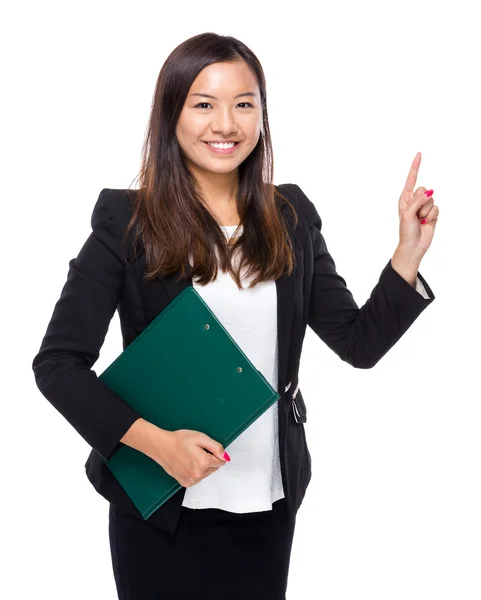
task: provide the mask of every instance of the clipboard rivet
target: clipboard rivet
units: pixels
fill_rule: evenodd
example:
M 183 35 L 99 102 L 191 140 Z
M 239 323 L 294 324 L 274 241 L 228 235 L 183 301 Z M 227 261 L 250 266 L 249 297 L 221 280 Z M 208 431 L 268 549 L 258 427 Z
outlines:
M 238 373 L 242 372 L 242 367 L 237 367 L 237 372 L 240 372 Z
M 205 324 L 204 327 L 204 329 L 208 330 L 210 327 L 210 325 L 209 324 Z

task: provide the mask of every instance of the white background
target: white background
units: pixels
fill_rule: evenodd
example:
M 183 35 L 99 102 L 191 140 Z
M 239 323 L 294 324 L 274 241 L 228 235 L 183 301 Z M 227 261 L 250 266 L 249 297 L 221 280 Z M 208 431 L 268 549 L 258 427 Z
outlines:
M 236 36 L 253 49 L 264 67 L 268 88 L 268 105 L 275 155 L 275 183 L 296 182 L 319 209 L 327 245 L 359 306 L 365 303 L 398 242 L 397 201 L 416 151 L 423 155 L 417 184 L 432 188 L 440 213 L 434 240 L 419 269 L 437 297 L 373 370 L 356 370 L 340 360 L 310 329 L 306 333 L 299 380 L 308 411 L 306 434 L 312 457 L 313 477 L 298 515 L 289 576 L 288 599 L 305 600 L 479 600 L 481 596 L 481 532 L 479 342 L 479 252 L 480 151 L 479 24 L 474 17 L 475 2 L 297 2 L 293 3 L 233 2 L 25 2 L 12 5 L 2 17 L 3 90 L 2 95 L 2 357 L 2 550 L 8 557 L 3 562 L 0 596 L 7 599 L 116 599 L 108 539 L 108 503 L 94 491 L 83 471 L 90 447 L 38 391 L 31 367 L 67 275 L 68 265 L 90 233 L 90 215 L 101 188 L 128 188 L 139 170 L 140 152 L 157 75 L 169 52 L 188 37 L 207 31 Z M 121 333 L 116 313 L 95 369 L 98 375 L 121 351 Z M 219 547 L 219 569 L 229 559 Z

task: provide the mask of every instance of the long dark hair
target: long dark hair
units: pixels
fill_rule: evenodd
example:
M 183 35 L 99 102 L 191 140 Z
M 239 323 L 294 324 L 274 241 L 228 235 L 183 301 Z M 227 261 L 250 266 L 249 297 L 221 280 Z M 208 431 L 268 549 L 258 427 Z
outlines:
M 241 289 L 241 269 L 247 268 L 246 276 L 257 274 L 249 286 L 280 277 L 286 268 L 289 275 L 294 267 L 295 255 L 286 224 L 280 211 L 281 201 L 287 202 L 297 221 L 295 209 L 273 184 L 273 153 L 267 111 L 265 78 L 260 62 L 251 50 L 236 38 L 208 32 L 189 38 L 174 49 L 161 68 L 156 84 L 150 117 L 142 150 L 141 168 L 137 176 L 141 189 L 127 190 L 131 203 L 132 215 L 127 227 L 124 242 L 131 231 L 135 228 L 134 245 L 141 236 L 145 252 L 146 268 L 144 276 L 147 280 L 181 271 L 180 278 L 185 276 L 185 264 L 192 255 L 192 276 L 204 285 L 217 277 L 218 267 L 231 273 L 237 285 Z M 239 183 L 236 201 L 243 232 L 232 244 L 228 244 L 216 220 L 204 204 L 194 177 L 186 165 L 175 131 L 187 95 L 193 82 L 201 70 L 212 63 L 244 60 L 256 77 L 260 91 L 263 113 L 263 130 L 256 146 L 250 154 L 239 166 Z M 237 270 L 231 264 L 232 253 L 240 251 L 240 258 Z

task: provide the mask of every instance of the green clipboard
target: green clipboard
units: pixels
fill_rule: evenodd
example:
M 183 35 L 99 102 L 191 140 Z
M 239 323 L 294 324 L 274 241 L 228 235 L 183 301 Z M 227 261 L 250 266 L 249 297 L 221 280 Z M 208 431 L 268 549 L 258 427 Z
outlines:
M 188 286 L 151 322 L 99 377 L 103 382 L 148 421 L 166 430 L 189 429 L 203 432 L 226 447 L 281 397 L 244 353 L 193 286 Z M 104 461 L 145 520 L 182 487 L 175 478 L 171 477 L 158 463 L 143 453 L 122 443 L 109 460 Z

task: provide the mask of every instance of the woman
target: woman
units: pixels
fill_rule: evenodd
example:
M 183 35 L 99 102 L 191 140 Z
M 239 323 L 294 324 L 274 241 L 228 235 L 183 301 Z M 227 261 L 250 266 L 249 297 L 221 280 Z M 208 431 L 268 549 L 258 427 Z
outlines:
M 110 501 L 109 528 L 113 568 L 119 597 L 125 600 L 203 598 L 280 600 L 285 597 L 295 519 L 311 477 L 311 460 L 305 436 L 306 409 L 298 383 L 299 364 L 306 324 L 342 359 L 357 368 L 372 368 L 404 333 L 435 296 L 417 269 L 431 242 L 438 213 L 431 194 L 421 187 L 413 192 L 421 156 L 417 154 L 399 201 L 400 241 L 367 302 L 359 309 L 337 270 L 321 233 L 321 219 L 314 205 L 296 184 L 272 185 L 273 168 L 264 75 L 256 56 L 236 38 L 207 33 L 186 40 L 173 51 L 159 72 L 137 190 L 102 190 L 92 213 L 92 233 L 70 266 L 69 274 L 33 366 L 38 387 L 93 448 L 86 463 L 87 474 L 95 489 Z M 281 398 L 226 449 L 202 432 L 188 430 L 166 431 L 148 422 L 100 381 L 93 370 L 113 314 L 118 307 L 125 349 L 186 286 L 193 284 L 250 359 L 278 391 Z M 183 488 L 145 521 L 104 463 L 122 442 L 155 459 Z

